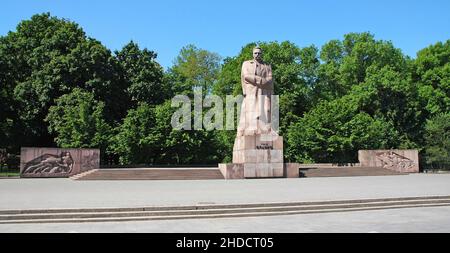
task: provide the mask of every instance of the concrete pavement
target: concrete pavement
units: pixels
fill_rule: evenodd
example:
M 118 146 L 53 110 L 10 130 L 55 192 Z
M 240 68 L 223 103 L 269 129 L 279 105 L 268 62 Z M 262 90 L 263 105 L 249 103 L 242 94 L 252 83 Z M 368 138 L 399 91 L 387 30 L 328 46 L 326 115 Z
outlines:
M 271 179 L 257 180 L 204 180 L 192 181 L 188 180 L 178 181 L 76 181 L 68 179 L 22 179 L 0 180 L 0 210 L 23 209 L 81 208 L 104 207 L 139 207 L 211 204 L 233 204 L 302 201 L 342 200 L 405 197 L 428 196 L 450 195 L 450 174 L 413 174 L 401 176 L 358 177 L 326 178 Z
M 20 179 L 0 180 L 0 210 L 81 208 L 176 206 L 191 205 L 264 203 L 364 199 L 431 196 L 450 196 L 450 174 L 414 174 L 400 176 L 320 178 L 278 179 L 252 180 L 147 181 L 75 181 L 68 179 Z M 250 232 L 379 232 L 450 232 L 450 206 L 434 207 L 348 212 L 344 213 L 327 213 L 258 217 L 187 220 L 176 220 L 88 223 L 38 224 L 16 224 L 0 225 L 0 232 Z

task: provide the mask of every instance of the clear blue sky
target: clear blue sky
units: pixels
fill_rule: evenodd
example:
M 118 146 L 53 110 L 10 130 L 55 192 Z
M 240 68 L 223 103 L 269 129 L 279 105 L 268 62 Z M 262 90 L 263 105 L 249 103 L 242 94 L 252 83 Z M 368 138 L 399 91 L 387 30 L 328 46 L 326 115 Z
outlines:
M 223 57 L 236 55 L 245 44 L 255 41 L 281 41 L 288 40 L 302 47 L 314 44 L 319 47 L 331 39 L 341 39 L 345 33 L 370 31 L 379 39 L 390 40 L 406 54 L 415 57 L 417 51 L 435 42 L 450 39 L 450 0 L 334 0 L 314 1 L 292 0 L 226 0 L 222 1 L 206 0 L 146 0 L 106 1 L 84 0 L 71 1 L 67 0 L 15 0 L 1 3 L 0 12 L 0 35 L 6 35 L 8 31 L 15 30 L 17 24 L 24 19 L 28 19 L 34 14 L 45 12 L 77 22 L 84 29 L 88 36 L 98 39 L 111 50 L 119 49 L 132 39 L 142 47 L 146 47 L 158 53 L 158 61 L 165 67 L 170 67 L 182 46 L 192 43 L 199 47 L 218 53 Z

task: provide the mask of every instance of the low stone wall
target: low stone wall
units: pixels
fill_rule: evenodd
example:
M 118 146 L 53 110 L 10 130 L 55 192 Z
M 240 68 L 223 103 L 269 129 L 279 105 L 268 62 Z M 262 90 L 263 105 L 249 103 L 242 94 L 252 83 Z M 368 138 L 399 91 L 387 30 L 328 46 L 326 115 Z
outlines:
M 20 171 L 21 177 L 33 178 L 46 177 L 68 177 L 90 170 L 99 168 L 100 162 L 100 149 L 74 149 L 52 148 L 43 148 L 26 147 L 21 148 L 20 167 Z
M 360 167 L 360 164 L 358 163 L 316 163 L 312 164 L 299 164 L 299 168 L 302 169 L 321 168 L 330 168 L 349 167 Z
M 404 173 L 419 173 L 419 161 L 418 150 L 358 150 L 358 158 L 361 166 L 366 167 L 380 167 L 391 170 Z

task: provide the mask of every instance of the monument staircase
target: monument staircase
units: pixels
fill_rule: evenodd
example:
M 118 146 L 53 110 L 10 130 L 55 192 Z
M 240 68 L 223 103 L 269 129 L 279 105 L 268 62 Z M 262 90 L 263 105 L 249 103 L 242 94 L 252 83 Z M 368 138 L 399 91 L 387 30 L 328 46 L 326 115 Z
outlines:
M 195 180 L 218 179 L 225 179 L 217 167 L 214 168 L 133 168 L 111 169 L 98 169 L 82 175 L 77 175 L 71 178 L 77 180 Z
M 209 180 L 219 180 L 225 178 L 217 167 L 201 167 L 199 168 L 115 168 L 105 168 L 92 170 L 70 177 L 74 180 Z M 313 177 L 341 177 L 364 176 L 380 176 L 403 175 L 407 175 L 407 173 L 402 173 L 378 167 L 344 166 L 338 166 L 330 164 L 309 164 L 311 165 L 300 164 L 300 177 L 312 178 Z

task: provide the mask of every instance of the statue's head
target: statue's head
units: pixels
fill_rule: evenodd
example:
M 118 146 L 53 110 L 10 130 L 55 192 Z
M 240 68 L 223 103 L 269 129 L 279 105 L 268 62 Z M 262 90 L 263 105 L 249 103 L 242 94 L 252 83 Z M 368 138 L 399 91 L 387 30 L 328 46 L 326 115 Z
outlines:
M 262 61 L 262 49 L 258 46 L 254 48 L 253 51 L 253 59 L 257 61 Z

